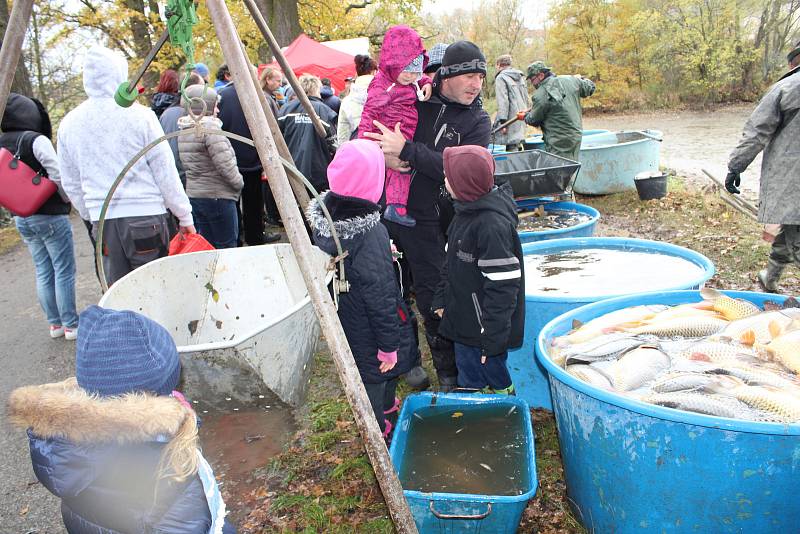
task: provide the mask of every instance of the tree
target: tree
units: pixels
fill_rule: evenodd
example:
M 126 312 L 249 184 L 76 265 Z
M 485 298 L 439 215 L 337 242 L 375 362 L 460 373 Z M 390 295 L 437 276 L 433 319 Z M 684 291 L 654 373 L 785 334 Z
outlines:
M 19 62 L 18 62 L 11 88 L 11 92 L 32 96 L 32 89 L 30 81 L 30 77 L 24 62 L 21 57 Z M 10 15 L 7 0 L 0 0 L 0 35 L 4 36 L 8 25 Z

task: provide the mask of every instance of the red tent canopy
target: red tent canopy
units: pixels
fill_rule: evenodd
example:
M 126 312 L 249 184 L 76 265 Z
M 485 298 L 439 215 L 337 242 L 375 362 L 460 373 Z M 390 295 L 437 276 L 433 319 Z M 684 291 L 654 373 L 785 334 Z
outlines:
M 346 77 L 355 75 L 354 56 L 328 47 L 317 42 L 304 34 L 300 34 L 284 51 L 284 55 L 296 76 L 300 76 L 305 73 L 313 74 L 321 78 L 329 78 L 336 93 L 344 90 Z M 259 73 L 267 66 L 280 68 L 276 61 L 268 65 L 259 66 Z

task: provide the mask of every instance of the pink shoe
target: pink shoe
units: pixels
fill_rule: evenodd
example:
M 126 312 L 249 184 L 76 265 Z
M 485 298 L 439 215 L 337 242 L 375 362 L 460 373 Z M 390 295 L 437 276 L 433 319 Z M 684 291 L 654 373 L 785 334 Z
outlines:
M 59 325 L 49 325 L 49 334 L 51 338 L 57 338 L 61 337 L 65 335 L 65 331 L 63 326 Z
M 385 427 L 383 433 L 383 437 L 387 442 L 390 440 L 390 436 L 393 429 L 393 426 L 391 422 L 387 419 L 385 419 L 384 422 Z
M 395 397 L 394 403 L 392 407 L 389 409 L 384 411 L 384 414 L 387 415 L 398 412 L 400 408 L 400 399 L 397 397 Z

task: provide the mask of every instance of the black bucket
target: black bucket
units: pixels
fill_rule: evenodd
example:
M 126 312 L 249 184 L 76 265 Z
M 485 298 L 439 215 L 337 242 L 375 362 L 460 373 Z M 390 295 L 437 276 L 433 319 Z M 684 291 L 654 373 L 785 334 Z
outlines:
M 650 200 L 663 198 L 667 192 L 667 174 L 659 171 L 646 171 L 636 175 L 634 181 L 640 200 Z

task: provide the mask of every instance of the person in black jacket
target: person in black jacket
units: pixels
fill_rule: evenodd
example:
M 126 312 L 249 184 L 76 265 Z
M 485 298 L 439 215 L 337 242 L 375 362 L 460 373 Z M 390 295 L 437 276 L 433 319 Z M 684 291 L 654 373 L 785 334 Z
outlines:
M 508 350 L 521 347 L 523 339 L 525 306 L 523 257 L 517 229 L 516 205 L 510 194 L 494 185 L 494 159 L 484 147 L 465 146 L 445 149 L 443 155 L 446 187 L 455 200 L 455 216 L 449 228 L 447 259 L 441 283 L 433 305 L 442 321 L 438 332 L 455 342 L 455 353 L 460 387 L 514 395 L 514 388 L 506 363 Z
M 343 143 L 327 170 L 331 188 L 321 199 L 330 213 L 343 249 L 347 252 L 344 269 L 351 289 L 338 295 L 338 314 L 380 428 L 388 438 L 392 425 L 385 417 L 399 408 L 399 402 L 395 397 L 397 376 L 408 371 L 419 356 L 412 325 L 414 320 L 401 295 L 393 267 L 391 246 L 387 230 L 380 222 L 381 217 L 378 202 L 383 191 L 385 172 L 384 158 L 378 146 L 369 140 L 356 140 Z M 330 227 L 317 201 L 311 201 L 307 211 L 315 242 L 324 251 L 334 257 L 338 255 Z
M 57 184 L 58 190 L 50 196 L 35 214 L 25 217 L 15 216 L 15 224 L 33 259 L 36 275 L 37 296 L 49 324 L 49 333 L 52 338 L 64 337 L 69 340 L 75 340 L 77 336 L 78 316 L 76 309 L 75 282 L 76 269 L 72 231 L 69 216 L 71 205 L 61 185 L 57 155 L 52 143 L 52 127 L 48 113 L 39 101 L 16 93 L 10 93 L 1 124 L 0 146 L 19 156 L 19 160 Z
M 241 206 L 243 222 L 240 226 L 243 230 L 244 242 L 251 246 L 278 241 L 281 237 L 281 233 L 273 232 L 265 232 L 264 214 L 265 210 L 264 183 L 262 179 L 263 169 L 257 151 L 253 146 L 231 139 L 231 144 L 236 155 L 238 169 L 244 180 L 244 187 L 242 191 Z M 218 105 L 218 117 L 222 122 L 222 130 L 243 136 L 252 139 L 236 89 L 235 84 L 231 82 L 219 92 L 220 97 Z
M 279 126 L 296 166 L 318 191 L 329 189 L 326 172 L 335 152 L 336 127 L 338 120 L 337 114 L 324 104 L 320 97 L 321 82 L 317 76 L 305 74 L 298 79 L 314 110 L 322 122 L 326 134 L 324 138 L 318 134 L 309 116 L 298 99 L 292 100 L 281 109 L 281 115 L 278 120 Z
M 384 220 L 391 237 L 404 254 L 410 266 L 416 300 L 425 325 L 425 332 L 437 373 L 440 389 L 444 391 L 453 389 L 457 382 L 457 371 L 452 343 L 438 335 L 439 319 L 432 311 L 431 305 L 445 259 L 445 231 L 452 215 L 452 204 L 442 196 L 444 177 L 442 151 L 447 147 L 469 145 L 488 146 L 490 139 L 490 117 L 482 108 L 480 93 L 486 73 L 486 60 L 479 48 L 471 42 L 459 41 L 448 46 L 433 82 L 433 95 L 428 101 L 417 101 L 418 123 L 413 140 L 406 140 L 394 125 L 380 125 L 381 134 L 365 134 L 380 143 L 389 167 L 413 173 L 407 206 L 409 214 L 418 222 L 415 227 L 407 227 Z M 421 367 L 415 367 L 410 375 L 426 377 Z

